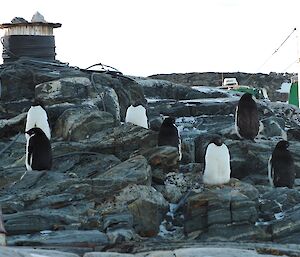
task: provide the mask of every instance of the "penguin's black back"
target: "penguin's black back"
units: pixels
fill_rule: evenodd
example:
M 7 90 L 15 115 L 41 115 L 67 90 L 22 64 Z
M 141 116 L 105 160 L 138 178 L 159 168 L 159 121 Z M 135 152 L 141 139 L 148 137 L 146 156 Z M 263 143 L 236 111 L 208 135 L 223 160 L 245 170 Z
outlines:
M 34 135 L 27 140 L 29 140 L 28 151 L 28 164 L 30 159 L 32 156 L 32 162 L 31 166 L 32 170 L 50 170 L 52 166 L 52 153 L 50 141 L 45 134 L 40 128 L 34 128 L 31 130 L 35 130 L 35 135 Z
M 252 98 L 252 95 L 248 93 L 245 93 L 241 98 L 238 104 L 237 117 L 237 126 L 239 130 L 239 133 L 243 138 L 253 140 L 257 135 L 259 131 L 259 120 L 258 111 L 256 103 Z
M 294 183 L 295 179 L 295 170 L 294 161 L 292 156 L 290 152 L 287 148 L 288 147 L 283 144 L 288 144 L 287 141 L 280 141 L 276 146 L 272 154 L 271 163 L 273 171 L 273 183 L 275 187 L 286 187 L 293 188 Z
M 170 146 L 179 147 L 179 143 L 180 141 L 177 128 L 175 125 L 175 118 L 167 117 L 163 122 L 160 128 L 159 134 L 158 137 L 158 146 L 168 145 Z

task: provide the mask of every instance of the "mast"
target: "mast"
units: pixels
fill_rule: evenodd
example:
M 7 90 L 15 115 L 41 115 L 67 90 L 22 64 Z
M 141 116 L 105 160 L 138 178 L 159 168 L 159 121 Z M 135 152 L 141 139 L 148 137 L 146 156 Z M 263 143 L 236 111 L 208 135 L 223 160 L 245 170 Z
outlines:
M 298 61 L 297 59 L 298 65 L 297 64 L 298 68 L 298 75 L 297 79 L 298 91 L 298 106 L 300 109 L 300 88 L 299 84 L 300 78 L 300 37 L 299 39 L 300 35 L 300 23 L 298 24 L 297 43 L 297 55 Z

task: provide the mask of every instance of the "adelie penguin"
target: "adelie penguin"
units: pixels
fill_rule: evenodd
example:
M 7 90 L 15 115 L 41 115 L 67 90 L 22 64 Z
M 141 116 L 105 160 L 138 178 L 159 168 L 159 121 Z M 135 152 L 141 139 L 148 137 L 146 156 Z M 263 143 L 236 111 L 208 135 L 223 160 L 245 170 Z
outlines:
M 218 185 L 228 183 L 230 180 L 231 169 L 230 166 L 230 156 L 229 151 L 227 147 L 223 142 L 222 138 L 220 136 L 216 136 L 211 140 L 206 149 L 205 156 L 205 166 L 204 170 L 203 179 L 204 184 L 213 185 Z
M 295 179 L 295 168 L 293 158 L 289 150 L 288 149 L 289 145 L 288 141 L 282 140 L 283 141 L 279 141 L 275 147 L 271 156 L 269 159 L 268 166 L 268 175 L 269 181 L 271 186 L 280 187 L 284 187 L 293 188 L 294 183 Z
M 25 131 L 29 131 L 31 129 L 35 127 L 41 128 L 49 140 L 51 139 L 51 134 L 50 127 L 48 121 L 48 116 L 46 111 L 42 103 L 36 100 L 35 100 L 31 107 L 30 108 L 27 114 L 27 117 Z M 26 140 L 27 138 L 28 140 L 29 136 L 29 135 L 25 133 Z
M 143 127 L 147 129 L 149 128 L 148 124 L 148 120 L 147 116 L 146 109 L 139 101 L 136 102 L 128 107 L 126 113 L 125 122 L 129 122 L 138 126 L 139 126 Z
M 248 139 L 254 141 L 255 137 L 258 135 L 259 129 L 259 120 L 258 109 L 255 101 L 250 93 L 245 93 L 240 99 L 238 105 L 236 109 L 235 122 L 235 126 L 237 134 L 240 138 Z
M 29 137 L 27 140 L 26 149 L 26 167 L 28 171 L 35 170 L 50 170 L 52 166 L 52 153 L 50 141 L 42 129 L 38 128 L 33 128 L 25 132 Z
M 163 122 L 160 128 L 158 136 L 158 146 L 162 146 L 167 145 L 176 147 L 178 150 L 179 157 L 179 161 L 180 161 L 182 157 L 181 146 L 181 140 L 180 135 L 178 129 L 175 124 L 175 118 L 173 117 L 166 117 Z

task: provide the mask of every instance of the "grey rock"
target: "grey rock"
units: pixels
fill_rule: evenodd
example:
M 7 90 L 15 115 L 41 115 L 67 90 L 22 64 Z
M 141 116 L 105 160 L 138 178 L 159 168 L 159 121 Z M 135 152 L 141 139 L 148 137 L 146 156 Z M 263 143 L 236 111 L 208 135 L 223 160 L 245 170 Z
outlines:
M 113 88 L 116 93 L 117 94 L 120 108 L 120 112 L 121 120 L 124 122 L 127 108 L 133 101 L 140 99 L 142 103 L 146 103 L 143 90 L 141 86 L 134 80 L 126 76 L 113 74 L 104 74 L 94 73 L 93 78 L 93 82 L 99 89 L 103 86 Z
M 124 206 L 128 206 L 128 210 L 133 216 L 133 225 L 136 232 L 142 236 L 151 237 L 156 235 L 159 231 L 159 226 L 163 219 L 169 207 L 167 202 L 161 194 L 153 188 L 148 186 L 138 185 L 140 186 L 135 185 L 133 186 L 129 186 L 124 189 L 120 193 L 116 198 L 116 201 L 120 204 Z M 147 215 L 143 214 L 147 213 Z
M 264 231 L 264 230 L 259 227 L 252 224 L 242 223 L 234 223 L 230 224 L 214 224 L 210 226 L 207 234 L 200 235 L 198 239 L 206 241 L 220 241 L 218 242 L 226 241 L 224 242 L 230 241 L 235 242 L 237 241 L 241 242 L 246 241 L 259 241 L 270 240 L 271 236 Z
M 54 130 L 56 137 L 61 137 L 65 140 L 77 141 L 91 137 L 95 133 L 107 128 L 115 126 L 115 121 L 113 116 L 109 113 L 100 111 L 96 109 L 89 106 L 81 106 L 83 107 L 73 108 L 67 109 L 58 119 Z
M 127 123 L 120 126 L 105 130 L 101 132 L 97 133 L 88 140 L 82 140 L 81 142 L 88 145 L 87 149 L 90 151 L 104 153 L 108 154 L 112 154 L 116 156 L 122 160 L 127 160 L 130 156 L 134 155 L 143 154 L 144 151 L 157 145 L 157 132 Z
M 149 103 L 149 110 L 148 112 L 150 117 L 156 116 L 156 117 L 162 114 L 166 116 L 183 117 L 189 117 L 205 115 L 229 115 L 234 113 L 236 106 L 238 102 L 238 98 L 232 97 L 228 97 L 223 99 L 206 99 L 184 100 L 178 100 L 180 101 L 172 100 L 154 101 Z
M 25 120 L 27 115 L 26 113 L 22 113 L 10 119 L 1 119 L 0 122 L 0 135 L 2 138 L 5 137 L 10 137 L 22 132 L 24 132 L 25 124 Z
M 87 253 L 83 256 L 86 257 L 133 257 L 136 255 L 130 254 L 121 253 L 109 252 L 94 252 L 92 253 Z
M 164 189 L 162 193 L 167 200 L 171 203 L 178 203 L 181 198 L 191 189 L 197 184 L 200 183 L 201 178 L 200 174 L 192 173 L 176 173 L 172 172 L 167 174 L 164 184 Z
M 100 109 L 99 110 L 111 113 L 114 116 L 115 120 L 120 121 L 120 108 L 118 96 L 113 88 L 106 86 L 104 86 L 98 83 L 93 83 L 91 89 L 89 86 L 88 91 L 88 98 L 85 102 L 96 106 Z
M 110 214 L 104 217 L 103 220 L 103 226 L 104 230 L 121 226 L 123 227 L 125 226 L 129 227 L 129 228 L 133 226 L 133 219 L 132 214 L 128 213 L 117 213 L 115 214 Z
M 107 155 L 94 152 L 84 151 L 75 151 L 71 148 L 66 147 L 63 151 L 63 144 L 59 143 L 54 145 L 54 151 L 58 150 L 59 147 L 60 154 L 55 156 L 53 163 L 53 169 L 62 172 L 66 173 L 70 176 L 77 178 L 93 178 L 98 176 L 102 174 L 113 167 L 121 163 L 119 159 L 113 155 Z
M 77 99 L 87 98 L 88 94 L 88 87 L 91 87 L 91 83 L 89 79 L 85 77 L 70 77 L 68 78 L 62 78 L 58 80 L 51 81 L 36 85 L 35 88 L 35 94 L 36 98 L 40 100 L 46 104 L 60 103 L 62 102 L 73 101 Z
M 208 230 L 208 234 L 212 228 L 212 231 L 216 224 L 220 224 L 224 225 L 224 229 L 234 224 L 241 224 L 245 223 L 253 226 L 258 217 L 255 200 L 258 198 L 258 192 L 254 187 L 246 183 L 240 182 L 236 180 L 231 180 L 230 184 L 219 187 L 211 186 L 213 187 L 207 187 L 203 192 L 197 193 L 189 197 L 187 201 L 184 213 L 185 218 L 184 227 L 186 235 L 196 231 L 203 233 L 203 231 Z M 246 237 L 251 240 L 252 236 L 249 235 Z
M 17 236 L 9 237 L 8 241 L 9 245 L 14 245 L 18 246 L 27 245 L 35 245 L 44 246 L 42 245 L 51 246 L 61 246 L 84 247 L 82 246 L 88 247 L 96 245 L 100 246 L 101 245 L 105 246 L 109 243 L 107 236 L 103 233 L 97 230 L 73 230 L 57 231 L 53 231 L 45 230 L 47 231 L 42 231 L 33 235 L 29 237 L 25 235 L 26 236 Z
M 111 244 L 116 244 L 124 242 L 128 242 L 133 240 L 136 238 L 136 234 L 133 228 L 111 228 L 113 229 L 109 229 L 106 234 L 107 234 L 109 240 Z
M 259 133 L 266 138 L 269 139 L 273 137 L 277 138 L 281 138 L 285 140 L 287 139 L 287 134 L 285 131 L 285 122 L 283 118 L 273 117 L 269 117 L 262 120 L 261 121 L 263 125 L 263 130 Z
M 56 228 L 56 226 L 65 226 L 69 224 L 78 222 L 78 220 L 73 216 L 62 213 L 58 211 L 51 210 L 36 210 L 32 211 L 28 211 L 20 212 L 12 214 L 3 214 L 4 224 L 6 229 L 10 236 L 11 235 L 33 233 L 38 232 L 44 230 L 51 230 Z
M 129 204 L 128 209 L 129 207 L 130 212 L 132 212 L 134 219 L 134 225 L 135 231 L 139 234 L 144 237 L 151 237 L 156 235 L 159 231 L 159 226 L 163 219 L 164 214 L 167 212 L 167 209 L 159 210 L 157 205 L 151 202 L 146 201 L 144 200 L 138 199 L 133 202 L 134 203 Z M 145 216 L 144 213 L 148 213 Z
M 25 248 L 27 249 L 22 248 L 12 247 L 0 247 L 0 257 L 31 257 L 35 256 L 52 257 L 58 257 L 56 256 L 63 257 L 79 257 L 79 255 L 71 253 L 61 251 L 51 250 L 31 249 Z
M 149 98 L 172 99 L 180 100 L 195 99 L 205 98 L 224 97 L 228 96 L 225 91 L 209 90 L 204 91 L 206 92 L 201 92 L 197 90 L 181 85 L 170 82 L 166 80 L 143 79 L 136 79 L 138 83 L 142 86 L 144 90 L 144 94 Z
M 178 157 L 179 159 L 178 151 L 176 147 L 168 146 L 160 146 L 152 148 L 151 148 L 145 151 L 139 153 L 143 154 L 146 158 L 153 169 L 159 169 L 163 171 L 164 173 L 168 173 L 172 171 L 178 171 L 179 167 L 178 163 L 179 161 Z
M 205 72 L 201 73 L 181 73 L 163 74 L 159 74 L 150 76 L 151 79 L 167 80 L 171 82 L 181 84 L 189 87 L 192 86 L 209 86 L 216 87 L 221 86 L 222 82 L 222 78 L 227 77 L 236 77 L 240 85 L 252 86 L 259 88 L 266 88 L 270 99 L 275 102 L 279 100 L 285 102 L 287 101 L 287 96 L 282 96 L 284 95 L 275 91 L 280 88 L 282 83 L 288 81 L 292 74 L 278 73 L 272 72 L 268 74 L 257 73 L 257 74 L 250 73 L 236 72 L 232 73 L 210 72 Z
M 258 253 L 254 250 L 242 249 L 238 249 L 222 247 L 215 247 L 205 246 L 207 247 L 199 248 L 196 247 L 192 248 L 184 248 L 178 249 L 171 251 L 170 250 L 160 251 L 149 252 L 136 254 L 136 256 L 141 257 L 147 257 L 145 256 L 154 257 L 158 256 L 163 257 L 171 257 L 175 256 L 186 257 L 194 257 L 207 256 L 216 257 L 220 256 L 229 257 L 237 257 L 241 256 L 246 257 L 257 257 L 261 256 L 270 257 L 274 255 L 265 254 L 267 255 L 262 255 Z
M 299 220 L 300 210 L 300 205 L 298 204 L 292 208 L 285 212 L 282 212 L 280 216 L 278 216 L 278 219 L 273 221 L 271 224 L 271 229 L 272 239 L 277 242 L 286 242 L 292 243 L 299 244 L 299 238 L 298 236 L 300 224 Z
M 259 206 L 261 214 L 265 221 L 272 220 L 274 220 L 276 216 L 277 215 L 286 211 L 287 211 L 292 208 L 299 203 L 300 199 L 300 193 L 298 190 L 294 189 L 290 189 L 285 187 L 279 188 L 273 188 L 269 187 L 267 191 L 265 193 L 261 194 L 259 201 Z
M 144 157 L 139 155 L 117 165 L 107 171 L 99 176 L 92 179 L 88 179 L 82 180 L 80 184 L 89 184 L 91 189 L 90 193 L 88 195 L 95 198 L 99 201 L 118 192 L 129 185 L 151 185 L 151 168 Z

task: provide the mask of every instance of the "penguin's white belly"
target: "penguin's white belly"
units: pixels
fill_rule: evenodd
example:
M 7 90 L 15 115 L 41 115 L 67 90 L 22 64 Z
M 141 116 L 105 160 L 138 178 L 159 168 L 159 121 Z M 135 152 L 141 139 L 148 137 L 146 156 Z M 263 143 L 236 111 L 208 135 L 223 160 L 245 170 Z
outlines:
M 30 159 L 28 163 L 28 149 L 30 136 L 28 134 L 28 137 L 26 145 L 26 150 L 25 163 L 27 171 L 32 171 L 31 164 L 32 166 L 32 154 Z M 25 135 L 27 135 L 26 133 Z
M 231 171 L 230 166 L 230 157 L 228 149 L 223 143 L 223 145 L 219 147 L 214 144 L 210 144 L 207 148 L 206 154 L 205 157 L 205 168 L 203 178 L 203 182 L 206 184 L 221 184 L 228 183 L 230 179 L 230 175 Z
M 29 110 L 27 116 L 25 132 L 31 129 L 32 128 L 37 127 L 41 128 L 49 140 L 51 139 L 51 133 L 47 115 L 46 111 L 40 106 L 32 106 Z M 30 135 L 25 134 L 27 141 Z
M 140 106 L 135 107 L 131 105 L 131 106 L 128 107 L 126 114 L 125 122 L 129 122 L 134 124 L 138 126 L 144 127 L 144 128 L 148 129 L 148 120 L 146 114 L 146 110 L 143 106 L 139 105 Z

